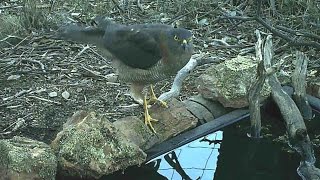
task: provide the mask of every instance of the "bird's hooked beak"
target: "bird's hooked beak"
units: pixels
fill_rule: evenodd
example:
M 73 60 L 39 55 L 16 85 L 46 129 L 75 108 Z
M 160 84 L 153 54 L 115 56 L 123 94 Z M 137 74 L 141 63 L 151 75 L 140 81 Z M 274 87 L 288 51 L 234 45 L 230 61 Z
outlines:
M 185 51 L 187 44 L 187 40 L 185 38 L 182 42 L 182 46 Z

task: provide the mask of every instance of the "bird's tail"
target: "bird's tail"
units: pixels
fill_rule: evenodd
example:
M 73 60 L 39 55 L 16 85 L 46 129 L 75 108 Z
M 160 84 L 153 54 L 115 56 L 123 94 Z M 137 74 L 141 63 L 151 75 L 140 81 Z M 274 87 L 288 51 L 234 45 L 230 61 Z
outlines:
M 105 19 L 101 17 L 96 17 L 93 21 L 92 26 L 85 26 L 87 25 L 73 23 L 64 25 L 59 28 L 55 37 L 57 39 L 61 39 L 73 41 L 77 42 L 82 43 L 92 44 L 98 46 L 103 46 L 103 37 L 105 33 L 105 29 L 111 24 L 113 24 L 113 22 L 109 20 Z
M 94 44 L 92 45 L 102 46 L 103 44 L 102 38 L 103 38 L 105 31 L 105 30 L 100 28 L 89 26 L 84 26 L 77 24 L 68 24 L 59 28 L 57 32 L 56 37 L 57 39 L 61 39 L 73 41 L 81 43 Z

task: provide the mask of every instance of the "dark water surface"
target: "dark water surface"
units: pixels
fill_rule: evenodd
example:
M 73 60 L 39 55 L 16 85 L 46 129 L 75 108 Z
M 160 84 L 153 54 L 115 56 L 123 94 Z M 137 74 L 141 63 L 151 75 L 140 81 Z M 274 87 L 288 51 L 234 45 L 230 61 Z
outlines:
M 178 148 L 166 155 L 161 156 L 152 160 L 145 165 L 138 167 L 133 167 L 128 169 L 122 173 L 120 172 L 101 178 L 110 180 L 114 179 L 143 180 L 159 180 L 166 179 L 173 180 L 190 179 L 194 180 L 198 179 L 205 180 L 275 180 L 297 180 L 301 179 L 298 175 L 296 170 L 299 165 L 300 158 L 298 154 L 294 152 L 285 142 L 281 141 L 281 137 L 285 134 L 284 124 L 279 120 L 275 120 L 267 116 L 268 122 L 263 122 L 264 127 L 261 131 L 265 137 L 259 140 L 253 140 L 247 137 L 246 134 L 250 127 L 249 121 L 242 121 L 209 135 L 205 138 L 201 138 L 183 146 Z M 314 134 L 319 134 L 320 128 L 320 119 L 318 115 L 313 121 L 306 122 L 311 140 L 317 136 Z M 314 147 L 316 159 L 319 160 L 319 148 Z M 317 160 L 316 167 L 320 167 L 320 164 Z

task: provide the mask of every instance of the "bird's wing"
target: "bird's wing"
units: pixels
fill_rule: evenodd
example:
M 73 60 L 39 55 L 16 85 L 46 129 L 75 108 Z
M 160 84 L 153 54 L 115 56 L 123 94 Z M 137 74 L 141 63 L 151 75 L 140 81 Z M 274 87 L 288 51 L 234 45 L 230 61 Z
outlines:
M 153 66 L 162 59 L 162 53 L 159 44 L 159 36 L 161 33 L 161 29 L 157 28 L 150 28 L 143 26 L 123 26 L 119 27 L 107 29 L 104 38 L 104 42 L 105 48 L 109 50 L 116 58 L 125 64 L 131 67 L 141 69 L 147 69 Z M 159 31 L 156 34 L 155 31 Z

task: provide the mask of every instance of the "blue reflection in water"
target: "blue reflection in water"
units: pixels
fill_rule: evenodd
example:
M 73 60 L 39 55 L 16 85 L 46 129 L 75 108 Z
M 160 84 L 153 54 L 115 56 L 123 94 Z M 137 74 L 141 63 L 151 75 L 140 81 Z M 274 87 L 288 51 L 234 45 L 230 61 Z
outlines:
M 160 156 L 139 167 L 131 167 L 124 171 L 124 173 L 120 172 L 100 178 L 110 180 L 117 179 L 126 180 L 163 180 L 167 179 L 172 180 L 190 179 L 195 180 L 243 180 L 297 180 L 301 179 L 297 174 L 296 170 L 299 165 L 300 159 L 299 155 L 289 148 L 286 142 L 277 141 L 286 135 L 286 130 L 283 122 L 278 118 L 274 118 L 269 114 L 261 116 L 265 119 L 262 133 L 265 137 L 256 141 L 247 137 L 246 133 L 250 131 L 250 121 L 243 121 L 224 128 L 223 131 L 218 131 L 203 138 L 198 139 L 174 150 L 176 157 L 171 153 Z M 305 121 L 311 139 L 319 139 L 320 129 L 320 118 L 319 114 L 313 121 Z M 316 158 L 319 160 L 320 152 L 319 147 L 314 146 Z M 320 167 L 319 161 L 316 161 L 316 167 Z
M 211 134 L 204 138 L 200 138 L 190 143 L 178 148 L 174 150 L 177 156 L 179 162 L 182 168 L 188 176 L 192 179 L 212 179 L 214 175 L 215 170 L 217 166 L 218 157 L 219 153 L 218 151 L 220 147 L 220 143 L 210 143 L 205 140 L 213 141 L 222 140 L 223 133 L 222 131 L 218 131 L 212 134 Z M 164 155 L 161 156 L 150 161 L 153 161 L 157 159 L 161 159 L 160 167 L 159 168 L 158 173 L 168 178 L 173 180 L 182 178 L 180 174 L 165 160 Z

